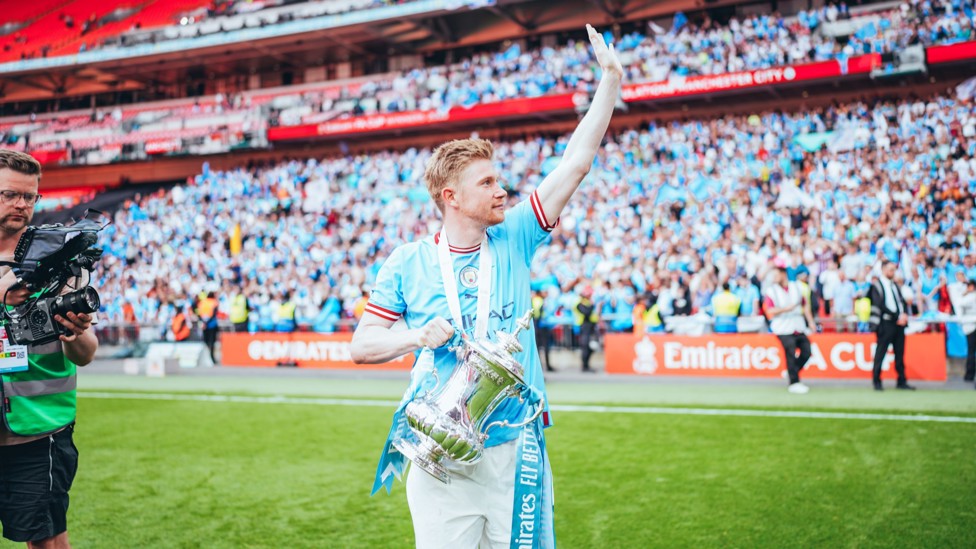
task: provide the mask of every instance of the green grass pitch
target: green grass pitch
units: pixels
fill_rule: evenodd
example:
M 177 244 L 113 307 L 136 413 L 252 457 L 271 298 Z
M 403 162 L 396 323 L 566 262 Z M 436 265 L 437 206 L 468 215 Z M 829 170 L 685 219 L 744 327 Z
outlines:
M 839 419 L 562 412 L 546 435 L 555 476 L 557 541 L 562 548 L 726 547 L 826 547 L 971 547 L 976 505 L 976 424 Z M 98 547 L 412 547 L 413 540 L 403 484 L 397 483 L 392 495 L 369 496 L 377 455 L 389 427 L 393 407 L 108 398 L 85 398 L 82 392 L 76 438 L 82 461 L 72 494 L 69 521 L 71 540 L 75 548 Z M 972 416 L 972 392 L 908 395 L 896 406 L 894 390 L 867 408 L 895 410 L 921 398 L 914 411 L 952 412 L 925 401 L 957 401 L 956 415 Z M 295 383 L 291 393 L 350 396 L 349 387 L 372 383 L 313 380 Z M 872 393 L 837 388 L 820 390 L 825 408 L 856 409 Z M 782 388 L 734 387 L 723 394 L 753 393 L 755 408 L 781 409 Z M 651 397 L 642 405 L 685 405 L 683 399 L 652 397 L 669 391 L 644 384 Z M 635 406 L 625 388 L 603 388 L 594 396 L 606 404 L 614 393 Z M 376 383 L 362 391 L 389 399 L 397 384 Z M 551 393 L 570 403 L 580 389 L 553 387 Z M 259 380 L 255 393 L 285 393 Z M 176 386 L 156 384 L 152 388 L 170 390 Z

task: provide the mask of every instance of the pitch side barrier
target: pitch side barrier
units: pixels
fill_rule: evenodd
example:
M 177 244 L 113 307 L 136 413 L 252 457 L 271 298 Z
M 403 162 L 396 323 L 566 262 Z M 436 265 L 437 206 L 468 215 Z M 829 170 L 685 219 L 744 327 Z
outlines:
M 701 328 L 690 335 L 684 324 L 669 323 L 673 333 L 606 332 L 608 318 L 601 318 L 602 346 L 605 353 L 607 373 L 658 376 L 778 377 L 785 367 L 785 356 L 778 340 L 773 334 L 750 331 L 744 322 L 742 334 L 710 334 L 710 319 L 706 316 L 682 317 L 683 321 Z M 305 331 L 286 333 L 273 332 L 235 333 L 223 325 L 220 340 L 221 364 L 226 366 L 257 367 L 289 366 L 318 369 L 410 370 L 414 361 L 410 354 L 383 364 L 364 366 L 353 363 L 350 350 L 352 335 L 351 326 L 343 326 L 343 331 L 327 334 Z M 864 379 L 872 370 L 876 341 L 874 333 L 851 332 L 814 334 L 810 336 L 813 354 L 804 377 L 827 379 Z M 910 378 L 923 381 L 945 381 L 947 377 L 946 337 L 941 331 L 906 335 L 906 367 Z M 167 341 L 165 326 L 103 323 L 97 329 L 106 349 L 129 348 Z M 941 316 L 945 318 L 916 319 L 908 326 L 920 332 L 928 326 L 973 321 L 972 317 Z M 561 337 L 553 333 L 554 348 L 575 349 L 576 343 L 571 324 L 559 323 Z M 893 370 L 894 351 L 890 350 L 884 361 L 884 370 Z M 201 337 L 194 337 L 192 343 L 199 343 Z
M 274 332 L 239 333 L 225 333 L 220 335 L 221 363 L 225 365 L 245 367 L 261 367 L 292 366 L 304 368 L 327 369 L 410 370 L 414 361 L 412 355 L 405 355 L 383 364 L 374 364 L 367 367 L 355 364 L 352 360 L 350 348 L 352 333 L 347 332 L 330 334 L 307 332 L 278 333 Z
M 660 334 L 629 334 L 609 334 L 605 335 L 606 372 L 612 374 L 636 374 L 652 376 L 682 376 L 766 378 L 780 377 L 785 367 L 785 354 L 777 337 L 771 334 L 711 334 L 699 336 L 684 336 Z M 804 379 L 867 379 L 871 375 L 876 346 L 876 335 L 868 333 L 810 334 L 812 356 L 803 373 Z M 941 332 L 906 335 L 905 365 L 908 378 L 921 381 L 946 381 L 947 367 L 945 336 Z M 883 363 L 883 371 L 892 371 L 894 367 L 894 353 L 890 349 Z
M 607 373 L 658 376 L 705 376 L 771 378 L 779 377 L 785 366 L 785 355 L 777 338 L 770 334 L 713 334 L 698 336 L 682 336 L 659 334 L 610 333 L 604 336 Z M 252 367 L 292 366 L 317 369 L 361 369 L 365 367 L 353 363 L 349 349 L 352 333 L 322 334 L 305 332 L 287 333 L 254 333 L 222 333 L 221 338 L 221 363 L 229 366 Z M 805 370 L 804 377 L 812 379 L 864 379 L 871 374 L 876 340 L 874 334 L 814 334 L 810 336 L 813 355 Z M 909 378 L 921 381 L 944 381 L 948 378 L 944 335 L 939 332 L 907 335 L 906 350 L 906 367 Z M 413 355 L 406 355 L 388 363 L 368 366 L 369 369 L 392 370 L 409 370 L 413 363 Z M 886 371 L 893 369 L 893 355 L 890 351 L 883 364 Z

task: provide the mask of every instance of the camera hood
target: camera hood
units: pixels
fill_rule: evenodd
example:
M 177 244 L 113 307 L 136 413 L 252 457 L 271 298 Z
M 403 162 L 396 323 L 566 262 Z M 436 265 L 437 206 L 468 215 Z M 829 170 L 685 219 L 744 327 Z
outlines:
M 110 223 L 103 212 L 95 210 L 86 210 L 83 218 L 69 225 L 55 224 L 28 227 L 18 242 L 14 255 L 14 261 L 11 266 L 16 276 L 30 286 L 41 286 L 56 278 L 65 271 L 65 265 L 94 247 L 97 242 L 97 233 Z

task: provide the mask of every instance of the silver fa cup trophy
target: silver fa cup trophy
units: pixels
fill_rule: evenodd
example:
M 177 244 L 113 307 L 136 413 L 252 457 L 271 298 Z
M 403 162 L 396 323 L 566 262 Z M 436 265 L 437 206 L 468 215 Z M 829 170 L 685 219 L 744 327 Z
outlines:
M 497 427 L 522 427 L 536 420 L 544 409 L 544 402 L 539 402 L 530 417 L 517 424 L 511 424 L 507 421 L 497 421 L 484 425 L 494 410 L 507 398 L 517 398 L 523 403 L 529 389 L 524 380 L 524 368 L 512 355 L 524 350 L 518 339 L 519 331 L 531 327 L 531 308 L 518 322 L 514 333 L 497 332 L 493 342 L 485 338 L 474 340 L 464 339 L 458 351 L 458 365 L 448 381 L 425 394 L 407 405 L 405 409 L 408 424 L 419 442 L 402 439 L 393 442 L 394 446 L 416 465 L 442 482 L 449 483 L 450 479 L 444 460 L 465 464 L 475 464 L 481 459 L 490 428 Z

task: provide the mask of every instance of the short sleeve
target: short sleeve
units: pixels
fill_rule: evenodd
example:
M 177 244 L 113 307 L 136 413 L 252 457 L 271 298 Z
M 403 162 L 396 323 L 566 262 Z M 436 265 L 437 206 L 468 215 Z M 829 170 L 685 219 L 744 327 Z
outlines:
M 364 311 L 389 321 L 396 321 L 402 316 L 406 306 L 403 296 L 402 285 L 402 278 L 403 267 L 402 262 L 403 254 L 401 248 L 396 248 L 381 266 L 367 304 Z
M 507 211 L 503 229 L 509 234 L 510 241 L 518 256 L 525 258 L 527 264 L 530 264 L 536 250 L 549 239 L 551 231 L 558 225 L 558 219 L 552 222 L 546 218 L 536 191 L 533 191 L 528 200 L 524 200 Z

